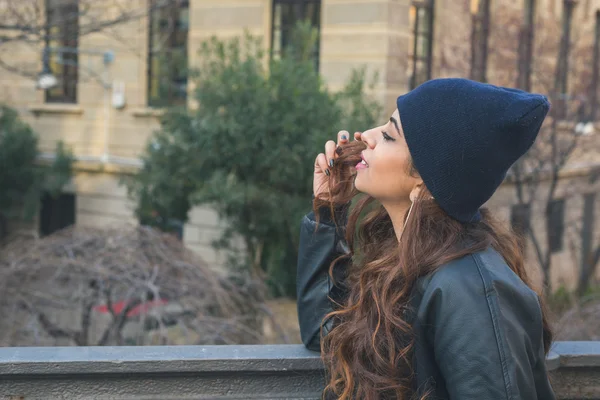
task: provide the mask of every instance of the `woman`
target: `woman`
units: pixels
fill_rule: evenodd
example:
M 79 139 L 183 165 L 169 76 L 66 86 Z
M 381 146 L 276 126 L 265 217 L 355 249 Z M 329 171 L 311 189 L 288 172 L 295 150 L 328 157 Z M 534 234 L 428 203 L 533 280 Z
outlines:
M 298 308 L 302 340 L 309 349 L 321 351 L 328 375 L 325 397 L 346 399 L 555 399 L 544 363 L 552 338 L 541 297 L 531 288 L 517 239 L 482 207 L 500 185 L 511 165 L 532 146 L 550 107 L 546 97 L 461 79 L 435 79 L 398 98 L 396 109 L 387 123 L 359 134 L 349 143 L 348 132 L 340 132 L 337 144 L 330 140 L 315 161 L 313 211 L 302 220 L 298 272 Z

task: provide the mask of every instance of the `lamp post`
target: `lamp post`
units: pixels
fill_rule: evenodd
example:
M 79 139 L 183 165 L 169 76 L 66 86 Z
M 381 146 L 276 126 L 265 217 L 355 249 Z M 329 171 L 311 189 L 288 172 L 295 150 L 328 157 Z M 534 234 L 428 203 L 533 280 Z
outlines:
M 114 61 L 114 53 L 110 50 L 105 50 L 83 49 L 67 47 L 51 47 L 47 46 L 43 49 L 42 56 L 43 66 L 36 83 L 36 88 L 42 90 L 48 90 L 57 86 L 58 80 L 51 70 L 49 59 L 51 53 L 64 54 L 85 54 L 93 56 L 101 56 L 103 61 L 103 74 L 98 80 L 104 90 L 104 122 L 103 126 L 104 132 L 104 150 L 100 160 L 104 163 L 109 161 L 109 153 L 108 149 L 109 133 L 110 105 L 110 94 L 112 87 L 112 82 L 110 81 L 109 68 L 110 64 Z M 80 63 L 75 63 L 63 60 L 58 63 L 65 65 L 74 65 L 78 67 Z

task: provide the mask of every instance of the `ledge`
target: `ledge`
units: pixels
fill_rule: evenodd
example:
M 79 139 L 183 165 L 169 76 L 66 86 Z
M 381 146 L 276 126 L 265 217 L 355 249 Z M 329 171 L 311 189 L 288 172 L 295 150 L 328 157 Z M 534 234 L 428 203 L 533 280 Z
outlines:
M 252 372 L 318 370 L 323 368 L 319 353 L 310 351 L 301 345 L 225 345 L 221 346 L 164 346 L 78 347 L 10 347 L 0 348 L 0 377 L 21 375 L 72 374 L 155 373 L 206 372 Z M 554 370 L 561 368 L 600 368 L 600 342 L 583 341 L 579 342 L 555 342 L 547 359 L 548 370 Z
M 164 109 L 160 109 L 148 107 L 143 107 L 141 108 L 135 108 L 130 111 L 131 114 L 135 117 L 160 117 L 164 114 L 165 110 Z
M 40 104 L 29 106 L 28 109 L 30 112 L 36 115 L 43 114 L 67 114 L 80 115 L 84 113 L 84 109 L 80 106 L 76 104 L 46 103 L 48 104 Z
M 262 399 L 279 400 L 320 399 L 325 380 L 320 354 L 306 350 L 303 345 L 246 345 L 242 346 L 156 346 L 134 347 L 28 347 L 0 348 L 0 373 L 1 393 L 30 400 L 50 400 L 54 399 L 89 400 L 101 398 L 117 398 L 125 400 L 155 399 L 172 400 L 185 398 L 190 400 L 213 399 Z M 600 400 L 600 342 L 555 342 L 547 361 L 554 389 L 559 400 Z
M 148 346 L 96 347 L 44 347 L 0 348 L 0 377 L 23 375 L 49 375 L 64 374 L 75 375 L 127 373 L 127 374 L 205 372 L 249 372 L 306 371 L 322 369 L 322 364 L 318 353 L 312 352 L 299 345 L 241 345 L 237 346 Z
M 551 370 L 555 361 L 551 359 L 558 357 L 558 368 L 600 368 L 600 341 L 571 341 L 569 342 L 555 342 L 552 347 L 548 359 L 548 368 Z
M 124 174 L 135 174 L 143 165 L 143 161 L 138 158 L 129 158 L 110 155 L 105 159 L 101 156 L 81 156 L 75 155 L 73 170 L 77 172 L 89 172 L 115 174 L 119 175 Z M 55 153 L 41 153 L 38 158 L 38 162 L 42 164 L 51 164 L 55 159 Z

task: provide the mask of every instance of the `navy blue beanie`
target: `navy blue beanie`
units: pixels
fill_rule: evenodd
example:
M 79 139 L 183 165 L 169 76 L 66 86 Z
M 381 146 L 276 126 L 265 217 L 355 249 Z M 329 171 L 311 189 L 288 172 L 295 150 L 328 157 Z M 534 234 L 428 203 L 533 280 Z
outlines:
M 480 221 L 479 209 L 493 194 L 504 179 L 508 170 L 533 144 L 550 106 L 545 96 L 463 79 L 435 79 L 427 82 L 397 99 L 397 106 L 406 141 L 415 166 L 428 189 L 442 209 L 453 218 L 463 223 Z

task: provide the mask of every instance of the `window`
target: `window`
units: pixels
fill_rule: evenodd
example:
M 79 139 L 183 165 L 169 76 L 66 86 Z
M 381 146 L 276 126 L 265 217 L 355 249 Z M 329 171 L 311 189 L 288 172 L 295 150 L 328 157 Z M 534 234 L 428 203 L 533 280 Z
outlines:
M 534 33 L 535 11 L 535 0 L 525 0 L 524 17 L 524 21 L 521 27 L 519 35 L 518 52 L 518 70 L 517 87 L 526 91 L 530 91 L 531 83 L 531 69 L 533 54 Z
M 563 250 L 563 240 L 565 227 L 564 223 L 565 201 L 564 199 L 558 199 L 550 201 L 548 212 L 549 245 L 551 253 L 558 252 Z
M 553 108 L 555 117 L 560 118 L 565 118 L 567 114 L 568 100 L 568 82 L 569 56 L 571 45 L 571 34 L 572 18 L 576 2 L 565 0 L 563 4 L 562 31 L 559 55 L 557 62 L 557 77 L 555 83 L 555 98 Z
M 78 46 L 79 26 L 79 15 L 78 0 L 46 0 L 46 46 L 51 47 L 64 47 L 76 50 Z M 78 64 L 78 56 L 76 52 L 53 52 L 51 51 L 49 55 L 49 64 L 53 74 L 55 75 L 58 81 L 58 85 L 51 89 L 45 91 L 45 98 L 46 102 L 57 103 L 77 103 Z
M 511 225 L 514 232 L 523 237 L 525 236 L 528 231 L 530 227 L 531 208 L 530 204 L 517 204 L 512 206 L 511 211 Z
M 272 40 L 271 57 L 279 57 L 291 40 L 291 35 L 296 25 L 299 21 L 307 20 L 315 28 L 320 32 L 321 4 L 321 0 L 273 0 L 271 42 Z M 319 50 L 320 44 L 318 38 L 313 54 L 317 71 L 319 64 Z
M 46 193 L 42 198 L 40 214 L 40 235 L 45 236 L 75 224 L 75 209 L 76 199 L 74 194 L 63 193 L 57 197 L 53 197 Z
M 410 80 L 410 88 L 413 89 L 426 81 L 431 79 L 432 73 L 432 58 L 433 36 L 434 8 L 434 0 L 421 0 L 419 1 L 413 1 L 412 6 L 410 11 L 411 23 L 413 27 L 413 42 L 412 65 L 412 72 Z
M 186 104 L 187 95 L 187 85 L 188 65 L 187 48 L 189 24 L 189 2 L 185 0 L 174 0 L 165 3 L 157 0 L 151 0 L 150 6 L 148 69 L 148 105 L 152 107 L 161 107 Z
M 600 69 L 600 10 L 597 10 L 595 14 L 595 30 L 594 43 L 592 71 L 592 77 L 590 91 L 591 91 L 590 98 L 590 113 L 589 120 L 595 121 L 597 117 L 598 97 L 598 88 Z
M 472 27 L 471 40 L 471 70 L 470 75 L 471 79 L 486 83 L 488 45 L 488 41 L 490 25 L 490 0 L 471 0 Z

